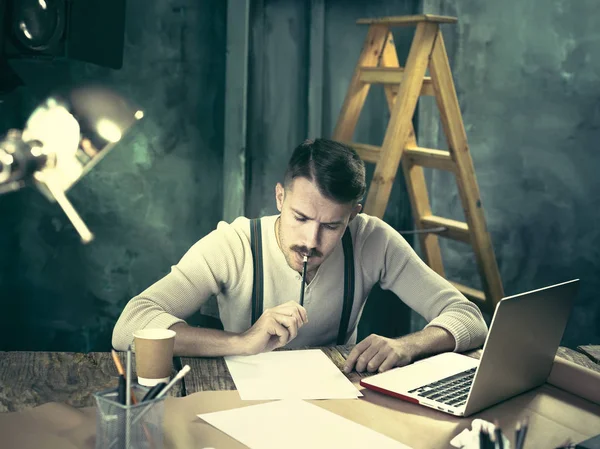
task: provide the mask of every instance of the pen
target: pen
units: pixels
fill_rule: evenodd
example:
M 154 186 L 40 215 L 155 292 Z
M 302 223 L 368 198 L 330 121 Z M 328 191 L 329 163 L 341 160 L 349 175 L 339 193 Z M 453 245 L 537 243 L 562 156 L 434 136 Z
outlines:
M 116 351 L 114 349 L 111 351 L 113 360 L 119 374 L 119 386 L 118 395 L 119 393 L 118 402 L 121 404 L 125 405 L 125 387 L 126 383 L 125 378 L 125 372 Z M 151 448 L 154 448 L 155 444 L 145 424 L 143 424 L 143 429 Z M 130 394 L 131 400 L 134 405 L 138 403 L 132 388 Z M 131 371 L 131 355 L 129 352 L 128 357 L 128 362 L 129 366 L 128 371 Z M 114 446 L 114 441 L 113 443 L 110 447 Z M 131 349 L 131 346 L 128 347 Z
M 189 365 L 185 365 L 176 375 L 167 386 L 158 393 L 156 397 L 157 399 L 162 397 L 180 380 L 189 372 L 191 368 L 190 369 Z
M 302 282 L 300 294 L 300 305 L 303 306 L 306 277 L 307 265 L 308 258 L 305 254 L 303 261 L 303 265 Z
M 191 369 L 189 365 L 185 365 L 176 375 L 171 381 L 170 383 L 157 394 L 155 399 L 158 399 L 162 397 L 173 387 L 175 383 L 182 379 Z M 135 424 L 147 413 L 151 406 L 148 406 L 135 417 L 132 424 Z
M 143 398 L 142 401 L 143 402 L 154 399 L 157 395 L 167 384 L 164 382 L 160 382 L 151 388 L 146 394 Z

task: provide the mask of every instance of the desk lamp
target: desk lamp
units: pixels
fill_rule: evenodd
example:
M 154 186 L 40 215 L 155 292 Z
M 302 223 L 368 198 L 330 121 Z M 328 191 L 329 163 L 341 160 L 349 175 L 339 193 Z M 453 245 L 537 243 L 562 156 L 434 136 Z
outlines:
M 0 194 L 16 191 L 27 186 L 35 186 L 50 201 L 58 203 L 79 234 L 83 243 L 90 243 L 94 237 L 66 196 L 66 192 L 98 163 L 122 138 L 131 126 L 143 117 L 143 112 L 112 90 L 101 86 L 86 86 L 72 89 L 64 93 L 58 93 L 49 97 L 35 109 L 28 119 L 24 130 L 11 129 L 0 141 Z

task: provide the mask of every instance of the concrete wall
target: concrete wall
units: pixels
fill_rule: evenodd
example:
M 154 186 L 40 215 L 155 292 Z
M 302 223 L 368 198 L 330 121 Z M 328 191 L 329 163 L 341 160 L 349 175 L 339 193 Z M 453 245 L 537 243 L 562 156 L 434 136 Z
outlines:
M 38 65 L 26 62 L 12 63 L 27 85 L 5 97 L 0 105 L 0 132 L 22 124 L 36 104 L 56 87 L 97 80 L 115 87 L 145 108 L 146 118 L 106 159 L 68 194 L 97 239 L 89 246 L 82 246 L 61 210 L 31 190 L 0 197 L 0 287 L 5 313 L 0 315 L 0 349 L 89 351 L 109 349 L 111 328 L 126 302 L 165 273 L 197 239 L 208 233 L 222 217 L 223 203 L 222 167 L 223 163 L 227 2 L 217 1 L 128 0 L 124 69 L 114 71 L 75 61 Z M 260 0 L 251 2 L 249 53 L 246 216 L 276 212 L 272 194 L 293 148 L 308 136 L 309 108 L 313 118 L 320 115 L 312 136 L 330 136 L 367 29 L 354 24 L 357 17 L 415 13 L 418 2 L 410 0 L 364 2 Z M 393 334 L 406 331 L 410 315 L 396 298 L 375 293 L 365 313 L 364 330 Z M 377 144 L 382 141 L 388 115 L 382 90 L 373 89 L 355 136 L 357 141 Z M 400 230 L 411 226 L 410 209 L 399 178 L 386 219 Z M 314 73 L 319 73 L 320 106 L 309 104 L 309 90 L 315 88 Z M 406 52 L 408 34 L 398 33 L 399 51 Z M 322 52 L 320 66 L 311 67 L 316 48 Z M 321 21 L 320 34 L 315 36 L 316 19 Z
M 487 218 L 507 294 L 512 294 L 579 276 L 583 287 L 563 343 L 572 345 L 599 341 L 600 303 L 595 299 L 600 261 L 598 250 L 598 155 L 594 151 L 599 125 L 597 90 L 600 59 L 595 56 L 595 3 L 584 0 L 568 7 L 561 2 L 453 2 L 440 0 L 348 1 L 254 0 L 250 12 L 246 216 L 276 212 L 273 191 L 293 148 L 305 138 L 331 134 L 367 29 L 354 24 L 359 17 L 412 14 L 421 10 L 459 16 L 459 24 L 443 26 Z M 60 209 L 31 190 L 0 197 L 0 350 L 108 350 L 112 327 L 126 301 L 167 272 L 192 243 L 210 231 L 222 217 L 223 188 L 222 184 L 227 10 L 225 1 L 129 0 L 124 69 L 115 71 L 73 61 L 39 66 L 28 63 L 13 64 L 26 81 L 26 87 L 1 98 L 0 132 L 22 124 L 31 110 L 53 87 L 93 80 L 115 86 L 144 107 L 147 117 L 102 163 L 68 194 L 97 237 L 94 243 L 84 247 Z M 376 290 L 367 306 L 360 334 L 374 331 L 389 335 L 405 333 L 410 315 L 394 296 Z M 389 117 L 381 88 L 373 88 L 355 134 L 355 141 L 380 144 Z M 453 178 L 438 172 L 429 174 L 434 212 L 458 219 L 463 218 Z M 479 284 L 470 248 L 443 241 L 446 269 L 451 278 L 472 286 Z M 385 219 L 400 231 L 413 226 L 401 175 L 395 185 Z M 422 146 L 444 148 L 431 101 L 419 103 L 419 141 Z M 413 28 L 394 30 L 401 61 L 406 57 Z
M 248 160 L 247 216 L 277 213 L 274 195 L 275 184 L 281 180 L 287 162 L 294 147 L 306 139 L 320 136 L 331 137 L 334 127 L 367 32 L 367 27 L 357 25 L 356 20 L 363 17 L 415 14 L 418 9 L 418 2 L 414 0 L 341 1 L 337 0 L 303 2 L 292 0 L 258 0 L 252 2 L 249 81 Z M 374 332 L 390 335 L 399 335 L 409 331 L 410 314 L 404 305 L 392 294 L 375 289 L 366 307 L 359 334 L 363 335 Z M 382 86 L 372 88 L 360 118 L 354 137 L 354 141 L 378 145 L 382 143 L 389 116 Z M 399 230 L 412 229 L 410 206 L 401 173 L 394 187 L 385 220 Z M 414 29 L 394 29 L 395 38 L 401 61 L 405 60 Z M 374 166 L 368 165 L 369 183 Z
M 191 1 L 179 0 L 128 0 L 124 64 L 121 70 L 115 71 L 77 62 L 36 65 L 28 63 L 13 64 L 27 85 L 5 97 L 0 105 L 0 122 L 2 130 L 21 125 L 35 105 L 54 87 L 96 81 L 114 86 L 145 109 L 145 118 L 134 131 L 68 194 L 97 238 L 85 247 L 58 206 L 48 202 L 35 191 L 22 191 L 0 198 L 0 300 L 3 310 L 0 316 L 0 350 L 108 350 L 113 325 L 127 300 L 166 273 L 190 246 L 214 227 L 222 214 L 222 188 L 221 179 L 223 142 L 226 3 L 220 0 Z
M 597 246 L 600 241 L 600 180 L 598 173 L 600 154 L 596 149 L 600 133 L 600 62 L 597 26 L 600 12 L 593 0 L 573 2 L 533 0 L 526 2 L 511 0 L 500 2 L 424 0 L 423 11 L 458 16 L 459 24 L 442 26 L 446 41 L 482 198 L 506 293 L 513 294 L 576 278 L 581 278 L 581 289 L 562 344 L 572 345 L 598 342 L 600 338 L 600 302 L 596 299 L 600 288 L 600 253 Z M 463 215 L 453 178 L 437 172 L 431 176 L 433 209 L 436 213 L 460 219 Z M 472 254 L 466 245 L 444 244 L 447 275 L 461 282 L 478 285 Z M 419 143 L 424 146 L 447 148 L 439 135 L 437 116 L 432 104 L 424 102 L 421 108 Z

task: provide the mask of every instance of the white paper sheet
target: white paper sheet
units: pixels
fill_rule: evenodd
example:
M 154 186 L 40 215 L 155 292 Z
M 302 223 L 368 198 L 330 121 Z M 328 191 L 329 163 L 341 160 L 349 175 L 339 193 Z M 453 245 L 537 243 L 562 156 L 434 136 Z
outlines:
M 410 449 L 409 447 L 369 428 L 354 422 L 308 402 L 290 399 L 249 406 L 231 410 L 197 415 L 203 420 L 252 449 L 332 449 L 336 448 L 351 449 L 375 448 L 380 449 Z
M 242 400 L 306 399 L 354 399 L 363 395 L 345 376 L 321 350 L 316 349 L 308 350 L 278 351 L 249 356 L 235 356 L 225 357 L 228 368 Z

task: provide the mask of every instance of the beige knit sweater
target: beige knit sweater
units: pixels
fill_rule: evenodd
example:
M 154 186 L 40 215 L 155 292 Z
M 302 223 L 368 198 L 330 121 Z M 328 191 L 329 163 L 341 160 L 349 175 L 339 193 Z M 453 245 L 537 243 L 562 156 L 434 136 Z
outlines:
M 220 317 L 226 331 L 241 333 L 251 326 L 251 299 L 253 280 L 253 265 L 250 244 L 250 228 L 248 218 L 241 217 L 229 224 L 221 221 L 215 230 L 194 244 L 166 276 L 129 301 L 114 328 L 112 343 L 116 350 L 124 350 L 132 343 L 134 331 L 144 328 L 166 328 L 184 320 L 198 310 L 211 295 L 217 296 Z M 448 330 L 456 340 L 455 351 L 462 351 L 480 346 L 486 337 L 487 327 L 477 306 L 470 302 L 447 281 L 429 268 L 400 234 L 382 220 L 360 213 L 350 224 L 354 249 L 356 283 L 353 307 L 348 328 L 347 343 L 355 343 L 357 326 L 367 297 L 374 284 L 380 282 L 381 288 L 393 291 L 398 297 L 428 321 L 428 326 L 435 325 Z M 297 337 L 287 347 L 323 346 L 335 343 L 342 309 L 344 264 L 341 240 L 334 251 L 319 268 L 314 278 L 305 290 L 304 304 L 309 322 L 301 328 Z M 288 266 L 276 240 L 274 227 L 277 216 L 268 216 L 261 219 L 262 227 L 264 270 L 264 310 L 291 300 L 299 300 L 301 276 Z

